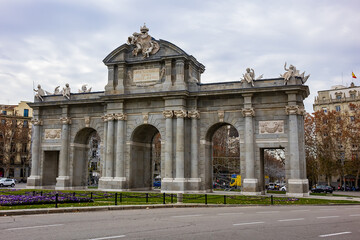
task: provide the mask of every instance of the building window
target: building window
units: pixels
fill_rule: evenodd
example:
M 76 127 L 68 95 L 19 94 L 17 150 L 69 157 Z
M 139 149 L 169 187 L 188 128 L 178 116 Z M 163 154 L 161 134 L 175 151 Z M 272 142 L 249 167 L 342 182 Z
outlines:
M 14 156 L 11 156 L 10 159 L 10 165 L 14 165 L 15 164 L 15 160 Z
M 336 99 L 340 100 L 341 99 L 341 95 L 336 95 Z
M 24 109 L 24 117 L 29 117 L 29 109 Z
M 355 99 L 355 94 L 353 92 L 351 95 L 350 93 L 350 98 L 353 99 Z
M 335 106 L 337 112 L 341 111 L 341 109 L 340 105 L 336 105 L 338 106 Z
M 355 121 L 355 117 L 354 116 L 350 116 L 350 121 L 353 122 Z
M 3 110 L 2 113 L 3 115 L 7 115 L 7 111 Z
M 26 120 L 24 120 L 23 125 L 24 128 L 28 128 L 28 121 Z
M 2 119 L 1 122 L 4 126 L 6 124 L 6 120 L 4 119 Z
M 323 112 L 326 113 L 327 113 L 327 108 L 323 108 Z
M 354 105 L 350 104 L 349 107 L 350 110 L 352 111 L 356 110 L 355 109 Z

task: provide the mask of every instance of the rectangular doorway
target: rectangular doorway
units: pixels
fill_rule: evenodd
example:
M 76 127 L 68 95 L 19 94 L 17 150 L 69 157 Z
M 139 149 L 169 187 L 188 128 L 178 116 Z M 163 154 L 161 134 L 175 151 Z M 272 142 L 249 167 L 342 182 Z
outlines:
M 42 185 L 45 186 L 57 185 L 56 184 L 56 179 L 58 176 L 58 175 L 59 155 L 60 151 L 44 151 L 43 171 L 43 181 Z

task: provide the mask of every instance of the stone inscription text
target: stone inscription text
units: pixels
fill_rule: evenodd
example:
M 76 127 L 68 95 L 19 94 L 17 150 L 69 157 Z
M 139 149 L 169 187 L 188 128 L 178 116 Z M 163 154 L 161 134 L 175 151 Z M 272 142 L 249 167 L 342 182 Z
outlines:
M 135 83 L 144 82 L 159 81 L 160 79 L 160 69 L 158 68 L 153 68 L 149 69 L 133 70 L 133 80 Z

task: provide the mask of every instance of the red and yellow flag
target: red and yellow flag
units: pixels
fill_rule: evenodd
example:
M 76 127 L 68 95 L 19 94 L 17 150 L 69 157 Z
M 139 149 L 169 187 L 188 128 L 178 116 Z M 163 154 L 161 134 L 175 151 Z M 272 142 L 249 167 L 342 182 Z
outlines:
M 352 72 L 352 78 L 357 78 L 355 74 Z

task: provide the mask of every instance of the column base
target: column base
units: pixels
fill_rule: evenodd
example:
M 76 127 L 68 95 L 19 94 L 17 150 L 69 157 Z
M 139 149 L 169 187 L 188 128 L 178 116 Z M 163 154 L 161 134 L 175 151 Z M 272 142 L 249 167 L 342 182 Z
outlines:
M 259 183 L 258 179 L 249 178 L 245 178 L 243 181 L 242 188 L 242 194 L 245 195 L 261 195 L 261 191 L 259 191 Z
M 101 177 L 99 180 L 98 189 L 104 190 L 128 190 L 126 177 L 114 177 L 116 178 L 108 177 Z
M 163 180 L 162 178 L 161 188 L 161 192 L 172 193 L 191 193 L 204 192 L 204 190 L 200 190 L 201 184 L 201 178 L 164 178 Z
M 58 190 L 64 190 L 69 188 L 70 186 L 70 177 L 68 176 L 60 176 L 56 178 L 56 184 L 55 189 Z
M 308 179 L 288 179 L 288 187 L 286 195 L 290 197 L 305 197 L 309 196 L 309 184 Z
M 27 183 L 26 188 L 28 188 L 32 189 L 38 187 L 42 186 L 41 185 L 41 180 L 42 180 L 40 176 L 36 175 L 33 175 L 27 178 Z

